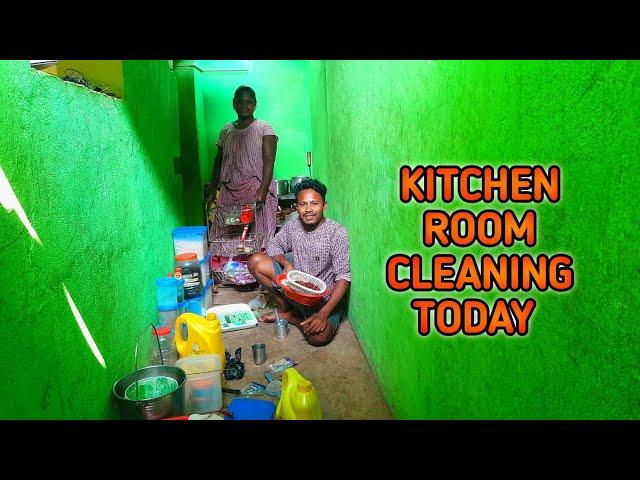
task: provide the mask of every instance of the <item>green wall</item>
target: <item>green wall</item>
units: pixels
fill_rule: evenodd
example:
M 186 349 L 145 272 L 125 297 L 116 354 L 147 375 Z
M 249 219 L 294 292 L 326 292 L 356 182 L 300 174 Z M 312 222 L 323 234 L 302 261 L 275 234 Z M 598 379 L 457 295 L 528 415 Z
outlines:
M 274 174 L 275 178 L 287 179 L 299 175 L 308 175 L 306 160 L 306 151 L 313 151 L 311 134 L 308 71 L 308 61 L 272 61 L 266 60 L 248 61 L 246 71 L 216 71 L 216 69 L 231 68 L 230 62 L 210 60 L 198 60 L 193 62 L 201 69 L 201 93 L 203 101 L 207 148 L 210 153 L 204 182 L 208 182 L 217 148 L 215 143 L 222 126 L 238 117 L 232 107 L 232 100 L 235 89 L 241 85 L 249 85 L 255 90 L 258 102 L 255 116 L 269 122 L 274 128 L 279 138 Z
M 330 165 L 330 160 L 327 156 L 328 144 L 327 146 L 328 132 L 328 127 L 326 79 L 326 61 L 318 60 L 313 60 L 308 62 L 307 76 L 309 85 L 310 113 L 312 130 L 313 160 L 312 172 L 313 176 L 321 178 L 327 175 L 327 166 Z
M 210 163 L 206 140 L 206 136 L 204 120 L 204 110 L 201 92 L 201 74 L 197 69 L 180 67 L 180 62 L 176 62 L 175 72 L 178 86 L 180 129 L 180 146 L 182 154 L 180 158 L 178 167 L 184 183 L 184 191 L 185 219 L 189 225 L 199 225 L 204 224 L 203 193 L 203 186 L 209 180 L 211 173 L 206 171 Z
M 638 212 L 634 200 L 640 190 L 640 88 L 640 63 L 625 61 L 329 61 L 311 66 L 313 142 L 327 145 L 326 154 L 315 173 L 328 184 L 329 216 L 345 224 L 350 232 L 353 278 L 349 315 L 397 419 L 414 419 L 607 419 L 640 418 L 640 391 L 638 299 L 640 245 Z M 385 284 L 384 263 L 392 253 L 418 253 L 427 258 L 442 251 L 421 246 L 421 214 L 429 205 L 402 205 L 398 199 L 398 169 L 404 163 L 411 165 L 442 164 L 559 164 L 562 172 L 562 198 L 559 204 L 492 205 L 500 210 L 512 207 L 517 213 L 533 207 L 538 213 L 538 243 L 530 253 L 570 253 L 575 260 L 576 285 L 566 293 L 509 293 L 508 297 L 534 297 L 538 303 L 526 337 L 443 337 L 436 333 L 421 338 L 417 332 L 417 314 L 409 305 L 411 298 L 448 296 L 391 292 Z M 498 295 L 496 294 L 453 294 L 454 298 L 479 297 L 491 304 Z M 459 258 L 464 253 L 481 254 L 483 248 L 451 249 L 446 250 Z M 528 250 L 520 246 L 513 249 L 493 248 L 491 253 L 522 253 Z M 430 205 L 453 212 L 462 203 Z M 489 206 L 473 204 L 464 206 L 475 212 Z M 321 112 L 326 97 L 326 118 Z
M 174 157 L 179 156 L 177 93 L 174 76 L 166 61 L 124 61 L 125 101 L 104 96 L 31 69 L 27 61 L 0 61 L 0 166 L 43 245 L 33 240 L 14 212 L 0 208 L 0 285 L 0 302 L 6 343 L 0 354 L 2 376 L 0 418 L 45 419 L 95 419 L 116 417 L 110 389 L 116 380 L 134 369 L 134 350 L 137 337 L 148 323 L 156 318 L 154 279 L 165 274 L 172 265 L 171 229 L 182 223 L 182 179 L 173 172 Z M 84 338 L 63 292 L 64 283 L 103 359 L 103 367 Z M 149 331 L 143 334 L 141 361 L 145 362 Z

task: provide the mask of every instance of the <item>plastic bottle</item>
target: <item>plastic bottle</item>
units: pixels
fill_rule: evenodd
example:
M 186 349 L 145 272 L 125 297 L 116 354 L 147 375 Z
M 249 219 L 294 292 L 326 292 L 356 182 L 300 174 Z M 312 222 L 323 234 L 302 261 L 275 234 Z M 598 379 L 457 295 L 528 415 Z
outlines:
M 187 357 L 193 355 L 202 355 L 217 354 L 220 356 L 222 364 L 222 370 L 224 370 L 226 362 L 225 351 L 222 337 L 221 326 L 218 318 L 215 313 L 209 313 L 206 318 L 193 313 L 184 313 L 177 318 L 175 325 L 175 341 L 177 350 L 181 358 Z
M 276 410 L 276 419 L 291 420 L 322 420 L 322 415 L 316 390 L 311 382 L 300 375 L 295 368 L 288 368 L 283 372 L 281 397 Z
M 177 290 L 177 302 L 180 303 L 184 301 L 184 287 L 185 281 L 183 277 L 182 276 L 182 269 L 179 267 L 175 267 L 174 277 L 179 282 Z
M 174 337 L 173 333 L 169 327 L 161 327 L 153 330 L 152 343 L 150 347 L 151 355 L 151 365 L 174 365 L 177 360 L 177 352 L 175 346 Z M 160 350 L 158 350 L 158 342 L 160 345 Z M 162 356 L 160 356 L 160 351 L 162 351 Z

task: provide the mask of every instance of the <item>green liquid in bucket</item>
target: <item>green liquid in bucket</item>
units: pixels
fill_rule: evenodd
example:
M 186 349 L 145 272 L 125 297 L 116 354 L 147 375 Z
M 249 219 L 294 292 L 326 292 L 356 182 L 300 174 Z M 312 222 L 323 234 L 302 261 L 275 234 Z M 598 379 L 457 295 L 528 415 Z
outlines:
M 148 400 L 161 397 L 175 391 L 178 387 L 178 383 L 174 378 L 163 376 L 154 376 L 139 380 L 137 384 L 138 388 L 138 394 L 136 397 L 136 384 L 135 382 L 126 389 L 125 394 L 125 398 L 131 400 Z

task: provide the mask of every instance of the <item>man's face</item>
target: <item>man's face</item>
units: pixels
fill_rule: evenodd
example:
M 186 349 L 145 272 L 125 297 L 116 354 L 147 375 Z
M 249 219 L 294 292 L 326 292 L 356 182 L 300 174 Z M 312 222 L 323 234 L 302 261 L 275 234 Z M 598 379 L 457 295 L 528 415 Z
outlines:
M 319 193 L 311 189 L 305 189 L 298 193 L 296 207 L 300 220 L 306 225 L 317 225 L 324 217 L 324 211 L 327 204 L 323 200 Z
M 256 103 L 252 97 L 247 93 L 242 93 L 239 98 L 233 100 L 233 106 L 239 118 L 243 119 L 252 117 L 256 108 Z

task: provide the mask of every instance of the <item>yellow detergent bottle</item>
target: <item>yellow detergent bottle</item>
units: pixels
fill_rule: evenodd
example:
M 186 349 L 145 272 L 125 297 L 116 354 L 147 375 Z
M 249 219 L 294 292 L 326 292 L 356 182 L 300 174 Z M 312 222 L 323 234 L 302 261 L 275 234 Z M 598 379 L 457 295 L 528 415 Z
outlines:
M 288 368 L 283 372 L 281 397 L 276 410 L 275 418 L 285 420 L 322 420 L 322 415 L 316 390 L 311 382 L 300 375 L 295 368 Z
M 181 358 L 183 358 L 194 355 L 202 355 L 219 354 L 221 361 L 223 371 L 226 364 L 225 351 L 222 339 L 221 325 L 215 313 L 209 313 L 206 318 L 193 313 L 185 313 L 176 318 L 175 329 L 175 336 L 176 348 Z

